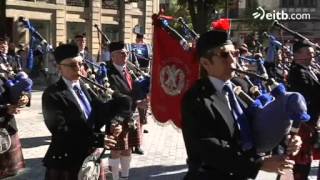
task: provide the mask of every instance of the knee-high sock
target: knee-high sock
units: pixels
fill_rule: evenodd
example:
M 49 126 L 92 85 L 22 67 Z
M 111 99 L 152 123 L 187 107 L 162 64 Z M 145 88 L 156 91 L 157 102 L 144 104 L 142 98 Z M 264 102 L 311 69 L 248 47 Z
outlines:
M 119 170 L 120 160 L 119 158 L 115 159 L 111 159 L 110 157 L 109 162 L 109 166 L 111 166 L 112 176 L 113 176 L 113 180 L 119 180 Z
M 124 177 L 129 177 L 129 171 L 131 159 L 131 156 L 122 156 L 121 158 L 120 156 L 121 170 L 121 176 Z

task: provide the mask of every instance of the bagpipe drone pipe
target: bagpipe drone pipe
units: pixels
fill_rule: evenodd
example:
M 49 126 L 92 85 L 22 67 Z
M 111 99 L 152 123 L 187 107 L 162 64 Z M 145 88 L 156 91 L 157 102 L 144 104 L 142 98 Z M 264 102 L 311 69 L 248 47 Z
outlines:
M 39 71 L 44 73 L 42 74 L 46 77 L 49 72 L 50 74 L 50 71 L 55 71 L 56 73 L 56 67 L 50 64 L 50 61 L 53 61 L 53 50 L 54 52 L 52 45 L 48 43 L 48 41 L 37 31 L 35 27 L 32 26 L 31 22 L 23 17 L 18 17 L 18 22 L 23 25 L 21 26 L 28 29 L 30 33 L 29 51 L 28 53 L 26 67 L 31 73 L 32 76 L 34 71 Z M 34 68 L 36 64 L 37 68 Z
M 246 74 L 250 76 L 255 76 L 262 79 L 262 80 L 267 81 L 268 87 L 270 87 L 270 93 L 266 93 L 261 95 L 255 100 L 252 99 L 246 94 L 238 88 L 235 89 L 235 94 L 237 94 L 240 100 L 244 103 L 247 108 L 246 111 L 252 119 L 251 123 L 252 127 L 253 138 L 257 152 L 268 152 L 274 149 L 284 138 L 287 134 L 292 133 L 298 133 L 300 123 L 308 121 L 310 117 L 307 113 L 307 109 L 306 102 L 304 98 L 300 93 L 296 92 L 287 92 L 285 87 L 283 84 L 275 82 L 273 79 L 267 79 L 252 73 L 246 72 L 237 69 L 233 69 L 237 72 Z

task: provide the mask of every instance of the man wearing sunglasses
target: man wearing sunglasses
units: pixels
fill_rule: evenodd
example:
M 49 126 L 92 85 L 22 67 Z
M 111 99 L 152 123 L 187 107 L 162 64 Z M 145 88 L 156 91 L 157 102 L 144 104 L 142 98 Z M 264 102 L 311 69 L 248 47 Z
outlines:
M 253 138 L 250 134 L 250 130 L 249 119 L 246 117 L 233 92 L 230 80 L 234 73 L 232 69 L 236 67 L 236 57 L 238 55 L 232 43 L 228 38 L 228 32 L 212 30 L 201 35 L 197 43 L 197 49 L 201 67 L 205 70 L 205 75 L 194 84 L 186 93 L 182 101 L 182 130 L 188 157 L 188 172 L 185 178 L 187 180 L 199 179 L 203 180 L 220 179 L 227 179 L 242 180 L 256 177 L 259 170 L 280 173 L 287 169 L 292 169 L 294 162 L 285 158 L 280 156 L 260 157 L 256 155 L 253 142 Z M 297 153 L 300 140 L 290 141 L 288 150 Z
M 109 148 L 115 145 L 116 141 L 112 139 L 121 133 L 122 126 L 111 126 L 111 120 L 119 113 L 124 113 L 115 106 L 115 100 L 104 103 L 86 89 L 84 84 L 80 79 L 79 75 L 82 64 L 82 59 L 78 54 L 78 49 L 77 45 L 65 44 L 57 47 L 54 53 L 55 57 L 61 77 L 59 81 L 49 86 L 44 92 L 42 98 L 42 108 L 45 123 L 52 135 L 52 140 L 43 161 L 45 167 L 47 168 L 45 178 L 47 180 L 56 180 L 58 179 L 73 180 L 78 178 L 78 173 L 85 158 L 97 148 L 102 147 Z M 99 129 L 105 124 L 107 130 L 112 129 L 109 136 L 105 136 Z

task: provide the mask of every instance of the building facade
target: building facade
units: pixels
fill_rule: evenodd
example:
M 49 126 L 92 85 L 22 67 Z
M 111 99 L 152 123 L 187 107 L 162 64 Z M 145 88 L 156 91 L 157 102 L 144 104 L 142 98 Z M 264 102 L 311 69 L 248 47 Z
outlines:
M 145 34 L 145 38 L 146 42 L 151 42 L 152 38 L 152 14 L 159 12 L 159 0 L 7 0 L 6 8 L 7 24 L 7 32 L 14 42 L 28 44 L 30 37 L 28 30 L 19 26 L 18 17 L 23 17 L 29 19 L 35 29 L 51 44 L 55 47 L 60 43 L 64 43 L 71 42 L 76 34 L 85 33 L 87 37 L 87 43 L 88 49 L 93 55 L 97 55 L 100 47 L 98 33 L 96 25 L 108 36 L 111 41 L 115 41 L 122 40 L 126 43 L 134 42 L 136 32 Z

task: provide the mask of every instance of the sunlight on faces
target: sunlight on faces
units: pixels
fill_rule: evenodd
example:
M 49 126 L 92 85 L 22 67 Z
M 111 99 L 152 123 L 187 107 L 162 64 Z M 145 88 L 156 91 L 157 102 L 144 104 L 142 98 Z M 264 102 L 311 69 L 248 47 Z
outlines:
M 303 47 L 299 49 L 294 55 L 295 62 L 297 62 L 299 64 L 306 65 L 310 65 L 313 60 L 314 62 L 314 57 L 315 53 L 313 48 L 311 47 Z
M 0 52 L 4 54 L 7 54 L 8 52 L 8 42 L 6 41 L 0 41 Z
M 58 66 L 60 72 L 62 76 L 68 80 L 72 81 L 77 80 L 79 80 L 79 74 L 81 74 L 81 68 L 83 64 L 82 58 L 80 56 L 76 56 L 78 57 L 64 59 L 63 62 L 62 60 Z
M 86 45 L 86 37 L 79 37 L 75 39 L 77 45 L 79 49 L 79 51 L 83 51 L 85 49 Z
M 111 53 L 112 61 L 115 64 L 121 66 L 125 65 L 127 60 L 128 60 L 128 56 L 129 54 L 127 50 L 126 49 L 122 49 L 120 50 L 116 50 Z
M 233 77 L 234 73 L 232 69 L 232 68 L 236 68 L 236 58 L 238 57 L 239 53 L 239 52 L 235 50 L 234 45 L 230 44 L 226 45 L 224 45 L 213 49 L 208 53 L 211 54 L 211 59 L 210 59 L 202 57 L 200 59 L 200 63 L 206 70 L 208 74 L 209 75 L 225 81 Z

